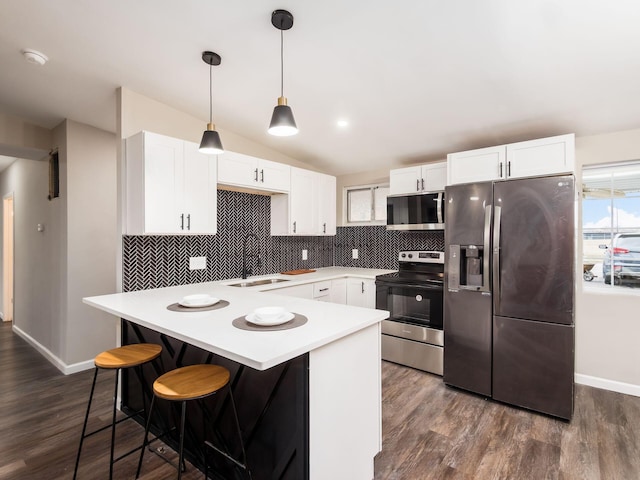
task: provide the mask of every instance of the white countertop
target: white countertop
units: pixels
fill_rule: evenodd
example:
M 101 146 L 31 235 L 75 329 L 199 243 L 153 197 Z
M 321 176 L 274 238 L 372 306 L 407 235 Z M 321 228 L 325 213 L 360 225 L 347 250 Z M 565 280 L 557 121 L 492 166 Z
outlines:
M 393 270 L 364 269 L 343 267 L 327 267 L 304 275 L 274 275 L 250 277 L 248 281 L 276 277 L 290 280 L 276 284 L 241 288 L 224 285 L 241 281 L 240 279 L 219 281 L 91 297 L 84 298 L 84 303 L 230 359 L 259 370 L 267 369 L 381 321 L 390 315 L 384 311 L 297 298 L 264 291 L 312 282 L 345 277 L 354 277 L 374 279 L 376 275 L 388 273 Z M 281 306 L 290 311 L 307 316 L 308 321 L 305 325 L 288 330 L 259 332 L 243 330 L 233 327 L 232 321 L 251 312 L 256 308 L 265 306 Z M 229 302 L 229 306 L 216 310 L 200 312 L 177 312 L 168 310 L 167 306 L 177 302 L 185 296 L 200 293 L 206 293 Z

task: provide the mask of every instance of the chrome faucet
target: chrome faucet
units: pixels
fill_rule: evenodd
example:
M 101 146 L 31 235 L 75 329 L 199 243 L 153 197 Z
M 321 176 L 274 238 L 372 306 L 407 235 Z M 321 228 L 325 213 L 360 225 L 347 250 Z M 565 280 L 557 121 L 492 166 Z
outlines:
M 250 257 L 255 257 L 256 259 L 254 268 L 258 269 L 261 265 L 261 260 L 259 254 L 259 240 L 256 234 L 252 233 L 247 233 L 243 240 L 242 255 L 242 267 L 241 278 L 246 279 L 248 275 L 254 273 L 252 268 L 247 265 L 247 259 Z M 248 254 L 247 250 L 249 238 L 254 238 L 256 245 L 256 253 L 252 254 Z

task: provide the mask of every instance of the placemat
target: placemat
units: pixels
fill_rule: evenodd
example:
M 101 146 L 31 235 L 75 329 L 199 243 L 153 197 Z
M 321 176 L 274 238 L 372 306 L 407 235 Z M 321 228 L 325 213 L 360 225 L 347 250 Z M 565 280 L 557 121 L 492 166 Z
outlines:
M 272 326 L 261 326 L 253 324 L 247 321 L 244 316 L 236 318 L 232 321 L 232 325 L 237 328 L 244 330 L 255 331 L 274 331 L 292 329 L 304 325 L 309 320 L 306 316 L 294 313 L 295 317 L 290 321 L 284 324 Z
M 200 312 L 220 309 L 225 307 L 229 305 L 229 302 L 225 300 L 221 300 L 213 305 L 202 307 L 184 307 L 178 303 L 174 303 L 167 306 L 167 309 L 171 311 L 182 312 Z

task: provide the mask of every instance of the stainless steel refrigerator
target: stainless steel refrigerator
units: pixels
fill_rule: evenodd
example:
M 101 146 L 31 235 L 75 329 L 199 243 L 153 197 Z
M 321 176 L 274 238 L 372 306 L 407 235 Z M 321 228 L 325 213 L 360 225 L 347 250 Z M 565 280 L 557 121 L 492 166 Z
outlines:
M 574 214 L 575 189 L 573 176 L 553 176 L 450 186 L 446 188 L 447 216 L 445 227 L 446 264 L 444 302 L 444 382 L 507 403 L 567 419 L 572 417 L 574 390 Z

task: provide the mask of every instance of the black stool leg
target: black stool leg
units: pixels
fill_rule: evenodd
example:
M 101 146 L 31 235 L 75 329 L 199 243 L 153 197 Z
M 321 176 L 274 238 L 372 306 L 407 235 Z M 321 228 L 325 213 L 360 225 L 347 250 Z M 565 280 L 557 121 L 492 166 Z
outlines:
M 252 479 L 251 473 L 247 463 L 246 454 L 241 429 L 239 423 L 237 412 L 234 399 L 232 393 L 232 389 L 229 383 L 228 388 L 236 426 L 236 427 L 240 442 L 242 453 L 242 457 L 243 461 L 244 469 L 248 476 L 249 480 L 253 480 Z
M 148 443 L 148 435 L 150 427 L 151 421 L 155 400 L 155 396 L 153 394 L 150 407 L 147 418 L 143 443 L 140 456 L 137 470 L 135 479 L 138 479 L 140 474 L 144 453 L 147 447 Z
M 82 432 L 75 464 L 73 480 L 76 480 L 80 457 L 87 426 L 92 400 L 96 383 L 98 371 L 98 367 L 95 367 L 94 376 L 89 398 L 88 404 L 84 421 Z
M 114 455 L 115 445 L 116 420 L 117 408 L 117 400 L 119 379 L 120 369 L 116 369 L 115 380 L 115 385 L 113 403 L 112 424 L 110 452 L 110 459 L 109 480 L 112 480 L 113 476 Z
M 178 474 L 178 480 L 181 480 L 182 472 L 182 468 L 184 464 L 183 455 L 184 435 L 186 415 L 186 401 L 182 401 L 181 416 L 180 436 L 179 451 Z

